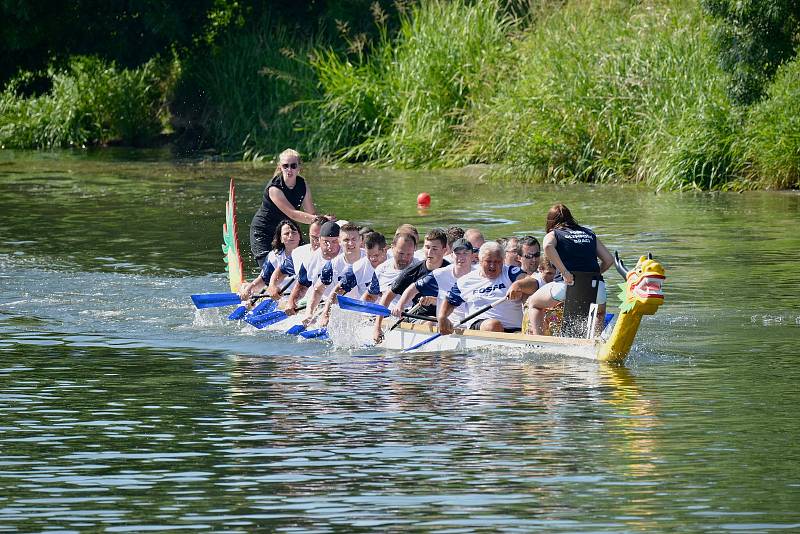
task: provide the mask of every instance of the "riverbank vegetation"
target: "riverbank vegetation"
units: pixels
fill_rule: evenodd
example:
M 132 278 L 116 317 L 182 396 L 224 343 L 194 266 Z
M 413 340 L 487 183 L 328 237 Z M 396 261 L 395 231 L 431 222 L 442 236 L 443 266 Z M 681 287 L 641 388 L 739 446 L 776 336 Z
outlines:
M 656 189 L 800 188 L 800 65 L 795 57 L 798 12 L 791 7 L 770 10 L 770 24 L 756 24 L 736 10 L 757 7 L 761 0 L 730 3 L 723 0 L 630 2 L 623 0 L 585 0 L 500 3 L 492 0 L 363 4 L 323 14 L 312 29 L 290 22 L 297 12 L 237 9 L 210 12 L 203 37 L 133 67 L 119 67 L 112 61 L 78 55 L 40 74 L 23 72 L 10 79 L 0 95 L 0 145 L 22 147 L 76 146 L 108 143 L 147 144 L 167 130 L 192 148 L 206 147 L 231 157 L 270 157 L 289 145 L 312 157 L 402 167 L 427 167 L 487 164 L 497 176 L 536 181 L 643 182 Z M 49 79 L 46 90 L 31 90 L 31 80 Z M 749 46 L 732 55 L 730 46 Z

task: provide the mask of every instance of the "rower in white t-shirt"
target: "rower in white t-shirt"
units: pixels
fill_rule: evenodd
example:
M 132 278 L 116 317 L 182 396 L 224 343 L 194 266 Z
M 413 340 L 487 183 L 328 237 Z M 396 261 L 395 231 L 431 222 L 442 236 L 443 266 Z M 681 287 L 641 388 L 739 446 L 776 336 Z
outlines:
M 437 309 L 442 305 L 449 291 L 455 285 L 455 281 L 473 270 L 472 259 L 473 250 L 471 245 L 466 239 L 460 238 L 451 245 L 454 263 L 434 270 L 408 287 L 397 302 L 391 309 L 394 316 L 401 317 L 408 303 L 419 294 L 431 298 L 436 299 Z M 459 321 L 464 317 L 465 306 L 458 306 L 451 316 L 452 320 Z M 430 303 L 423 300 L 424 305 Z
M 459 278 L 449 292 L 438 314 L 439 330 L 442 334 L 450 334 L 453 330 L 453 325 L 449 318 L 455 307 L 463 304 L 467 307 L 464 313 L 468 316 L 502 299 L 507 299 L 485 311 L 467 326 L 471 329 L 488 331 L 511 332 L 520 330 L 522 319 L 522 299 L 533 293 L 538 285 L 534 279 L 527 277 L 526 273 L 519 268 L 504 265 L 505 250 L 497 242 L 489 241 L 480 247 L 478 268 Z
M 381 294 L 391 290 L 392 285 L 402 271 L 411 265 L 419 262 L 413 258 L 414 251 L 416 247 L 416 241 L 412 234 L 399 234 L 394 239 L 391 250 L 392 254 L 390 258 L 376 268 L 374 273 L 378 283 Z
M 291 315 L 297 307 L 297 301 L 303 297 L 316 280 L 327 262 L 337 256 L 340 251 L 339 237 L 340 229 L 337 223 L 329 221 L 323 224 L 320 229 L 320 246 L 308 259 L 304 259 L 296 273 L 297 281 L 287 301 L 286 313 Z M 307 313 L 313 312 L 313 308 L 309 307 Z
M 306 311 L 306 319 L 310 320 L 321 298 L 326 298 L 325 308 L 319 326 L 326 326 L 331 304 L 335 300 L 329 297 L 342 288 L 345 274 L 357 261 L 366 256 L 366 251 L 361 248 L 361 237 L 358 226 L 350 222 L 340 227 L 338 239 L 341 253 L 326 262 L 312 281 L 312 288 Z M 346 282 L 345 287 L 351 292 L 355 287 Z
M 366 255 L 358 260 L 349 267 L 342 276 L 341 289 L 346 291 L 345 295 L 355 298 L 373 302 L 381 295 L 380 286 L 375 272 L 376 268 L 387 260 L 386 242 L 383 235 L 374 231 L 369 233 L 363 238 Z

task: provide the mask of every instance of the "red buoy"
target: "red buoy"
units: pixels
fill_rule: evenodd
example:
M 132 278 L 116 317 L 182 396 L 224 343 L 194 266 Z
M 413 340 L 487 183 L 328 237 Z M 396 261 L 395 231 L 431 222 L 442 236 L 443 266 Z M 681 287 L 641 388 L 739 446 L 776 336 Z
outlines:
M 422 207 L 426 207 L 430 206 L 431 201 L 431 197 L 427 192 L 423 192 L 418 195 L 417 200 L 417 204 Z

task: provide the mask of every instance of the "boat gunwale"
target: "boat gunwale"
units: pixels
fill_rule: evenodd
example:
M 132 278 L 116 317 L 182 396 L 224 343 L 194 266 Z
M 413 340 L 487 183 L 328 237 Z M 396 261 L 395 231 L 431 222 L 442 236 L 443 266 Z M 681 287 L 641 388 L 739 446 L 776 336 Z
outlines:
M 578 346 L 595 346 L 601 340 L 595 339 L 537 335 L 520 333 L 512 333 L 472 330 L 459 328 L 454 330 L 453 336 L 457 336 L 470 338 L 511 342 L 533 343 Z M 432 324 L 409 323 L 403 322 L 397 327 L 400 329 L 417 333 L 434 334 L 438 334 L 438 328 Z

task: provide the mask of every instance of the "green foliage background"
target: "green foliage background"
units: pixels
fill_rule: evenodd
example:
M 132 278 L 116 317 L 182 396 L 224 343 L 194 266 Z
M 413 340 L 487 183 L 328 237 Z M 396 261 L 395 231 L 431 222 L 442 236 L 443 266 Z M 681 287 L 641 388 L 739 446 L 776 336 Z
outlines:
M 657 189 L 800 188 L 800 69 L 797 59 L 798 2 L 786 0 L 672 0 L 579 0 L 559 1 L 433 0 L 420 3 L 338 2 L 231 2 L 218 0 L 188 4 L 143 1 L 138 12 L 115 13 L 113 2 L 92 17 L 84 1 L 53 10 L 71 23 L 87 26 L 86 39 L 64 38 L 62 47 L 49 45 L 41 27 L 56 37 L 68 31 L 34 6 L 14 11 L 15 2 L 0 0 L 0 15 L 15 12 L 3 25 L 41 20 L 37 31 L 3 33 L 2 46 L 19 51 L 16 75 L 8 64 L 0 64 L 0 74 L 6 81 L 0 97 L 0 145 L 20 147 L 78 146 L 114 142 L 140 145 L 152 142 L 168 131 L 179 146 L 211 149 L 231 157 L 270 158 L 289 145 L 312 157 L 404 167 L 486 164 L 500 177 L 538 181 L 644 182 Z M 138 46 L 134 31 L 146 32 L 145 46 Z M 152 10 L 164 12 L 156 25 Z

